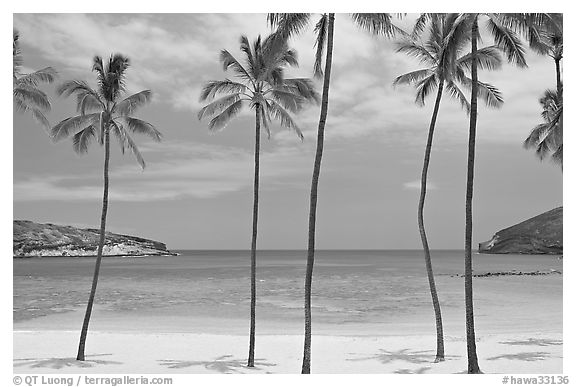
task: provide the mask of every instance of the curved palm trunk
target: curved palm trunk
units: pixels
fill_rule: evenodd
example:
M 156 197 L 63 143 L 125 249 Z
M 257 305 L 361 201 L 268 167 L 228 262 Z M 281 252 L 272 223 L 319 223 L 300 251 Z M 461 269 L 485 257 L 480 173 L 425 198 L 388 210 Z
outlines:
M 110 149 L 109 132 L 107 128 L 104 133 L 105 148 L 104 171 L 104 187 L 100 231 L 100 238 L 98 248 L 96 261 L 91 290 L 85 315 L 82 328 L 77 356 L 76 360 L 85 361 L 85 344 L 87 336 L 89 324 L 94 302 L 102 256 L 103 248 L 105 240 L 105 232 L 108 203 L 108 196 L 109 178 L 108 173 L 109 167 Z
M 418 209 L 418 225 L 424 252 L 425 261 L 431 296 L 435 314 L 437 337 L 437 349 L 435 362 L 444 361 L 445 357 L 444 350 L 444 343 L 441 311 L 434 278 L 430 252 L 424 225 L 423 215 L 427 184 L 427 176 L 435 126 L 437 118 L 443 90 L 444 83 L 442 80 L 438 87 L 438 91 L 433 113 L 430 124 L 421 178 L 421 187 L 419 204 Z
M 315 249 L 315 233 L 317 202 L 318 186 L 322 157 L 323 152 L 324 132 L 328 109 L 328 98 L 332 61 L 333 45 L 334 25 L 335 15 L 330 13 L 328 23 L 328 33 L 326 57 L 320 118 L 318 126 L 317 141 L 317 145 L 311 186 L 310 203 L 308 244 L 307 262 L 305 284 L 305 329 L 304 352 L 302 368 L 302 374 L 309 374 L 311 369 L 311 342 L 312 330 L 311 326 L 312 322 L 311 309 L 311 291 Z
M 472 206 L 474 174 L 475 148 L 476 127 L 477 119 L 477 100 L 478 88 L 477 65 L 477 48 L 478 30 L 477 17 L 473 20 L 472 31 L 472 63 L 471 67 L 472 79 L 472 88 L 469 139 L 468 150 L 467 181 L 466 195 L 465 226 L 465 298 L 466 320 L 467 347 L 468 363 L 468 374 L 474 374 L 481 373 L 478 363 L 476 351 L 473 304 L 472 273 Z
M 259 179 L 259 162 L 260 140 L 260 108 L 257 106 L 256 111 L 255 159 L 254 180 L 253 207 L 253 221 L 251 249 L 251 292 L 250 337 L 248 362 L 247 367 L 254 367 L 255 337 L 256 304 L 256 251 L 257 233 L 258 211 Z

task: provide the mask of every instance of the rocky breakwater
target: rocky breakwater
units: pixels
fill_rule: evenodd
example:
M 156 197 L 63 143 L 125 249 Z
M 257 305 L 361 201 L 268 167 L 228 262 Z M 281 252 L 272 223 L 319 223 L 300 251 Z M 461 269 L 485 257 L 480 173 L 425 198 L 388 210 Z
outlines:
M 83 229 L 74 227 L 51 224 L 41 224 L 23 220 L 14 220 L 13 225 L 13 258 L 56 256 L 96 256 L 99 239 L 99 229 Z M 133 236 L 124 235 L 107 232 L 103 252 L 103 256 L 138 256 L 161 255 L 178 255 L 169 251 L 164 243 Z
M 559 207 L 534 217 L 510 227 L 499 231 L 489 241 L 480 243 L 479 248 L 479 253 L 500 254 L 544 254 L 561 255 L 563 252 L 563 207 Z

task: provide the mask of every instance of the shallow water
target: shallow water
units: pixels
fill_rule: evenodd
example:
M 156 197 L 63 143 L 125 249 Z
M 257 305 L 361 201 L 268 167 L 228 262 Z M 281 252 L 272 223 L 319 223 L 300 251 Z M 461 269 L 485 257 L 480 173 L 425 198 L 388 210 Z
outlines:
M 211 331 L 215 321 L 225 322 L 248 318 L 249 309 L 249 251 L 181 251 L 178 257 L 147 257 L 143 258 L 113 257 L 103 259 L 96 299 L 96 310 L 111 321 L 132 321 L 133 326 L 146 325 L 150 318 L 161 317 L 167 327 L 192 316 L 197 320 L 190 329 L 198 330 L 198 321 L 205 321 L 204 331 Z M 417 250 L 385 251 L 317 251 L 313 287 L 313 312 L 316 323 L 343 329 L 348 325 L 356 327 L 391 323 L 417 327 L 421 321 L 429 321 L 433 315 L 422 252 Z M 52 321 L 51 329 L 78 328 L 78 315 L 84 310 L 90 289 L 95 258 L 14 258 L 14 329 L 32 326 L 36 322 Z M 516 329 L 537 319 L 550 328 L 562 327 L 562 275 L 552 274 L 541 276 L 515 276 L 474 278 L 476 317 L 480 324 Z M 257 258 L 258 318 L 265 323 L 301 326 L 306 252 L 302 251 L 259 251 Z M 432 251 L 432 257 L 443 313 L 448 324 L 461 324 L 463 305 L 463 278 L 456 276 L 463 272 L 463 251 Z M 474 272 L 562 270 L 562 261 L 552 256 L 490 255 L 474 254 Z M 540 312 L 534 313 L 534 304 L 541 304 Z

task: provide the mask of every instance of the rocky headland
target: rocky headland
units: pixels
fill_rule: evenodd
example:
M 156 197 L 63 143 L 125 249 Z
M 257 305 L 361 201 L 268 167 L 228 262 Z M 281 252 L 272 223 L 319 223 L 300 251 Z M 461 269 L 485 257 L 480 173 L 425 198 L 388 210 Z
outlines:
M 498 231 L 490 241 L 479 243 L 479 253 L 498 254 L 542 254 L 561 255 L 563 252 L 563 207 L 559 207 L 502 230 Z
M 99 229 L 85 229 L 69 226 L 50 224 L 41 224 L 24 220 L 14 220 L 13 225 L 13 258 L 59 256 L 96 256 L 99 237 Z M 139 256 L 162 255 L 178 255 L 166 249 L 165 243 L 133 236 L 124 235 L 107 232 L 103 252 L 103 256 Z

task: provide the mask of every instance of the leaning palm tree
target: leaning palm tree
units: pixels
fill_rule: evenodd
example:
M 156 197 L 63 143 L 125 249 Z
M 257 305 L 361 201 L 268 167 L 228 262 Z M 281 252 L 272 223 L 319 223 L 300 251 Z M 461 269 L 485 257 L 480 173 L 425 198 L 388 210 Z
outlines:
M 460 86 L 470 88 L 471 80 L 465 73 L 470 68 L 471 54 L 460 56 L 469 39 L 467 35 L 461 33 L 449 41 L 450 45 L 445 45 L 445 39 L 451 31 L 458 16 L 457 14 L 435 14 L 430 20 L 429 33 L 425 43 L 421 44 L 413 39 L 399 43 L 397 51 L 415 57 L 428 67 L 401 75 L 395 79 L 393 85 L 406 84 L 413 84 L 416 88 L 416 104 L 423 106 L 427 97 L 437 88 L 435 104 L 429 127 L 428 135 L 421 177 L 421 187 L 418 208 L 418 225 L 423 248 L 428 280 L 435 314 L 437 344 L 435 362 L 443 361 L 445 357 L 442 319 L 440 305 L 436 288 L 428 242 L 424 225 L 424 208 L 427 184 L 427 178 L 435 126 L 443 93 L 446 89 L 469 113 L 470 105 Z M 496 47 L 490 46 L 478 50 L 478 61 L 481 68 L 492 70 L 501 67 L 501 59 Z M 499 91 L 491 85 L 479 82 L 479 91 L 488 106 L 499 107 L 503 102 Z
M 55 80 L 57 73 L 51 66 L 31 73 L 26 74 L 22 73 L 22 68 L 23 60 L 20 47 L 19 38 L 19 32 L 15 29 L 13 32 L 13 102 L 16 109 L 21 112 L 29 112 L 32 116 L 45 130 L 49 130 L 50 125 L 44 114 L 51 110 L 51 105 L 48 96 L 38 87 L 42 83 L 51 83 Z
M 328 109 L 328 102 L 334 42 L 334 33 L 335 13 L 322 14 L 315 26 L 314 30 L 316 34 L 316 52 L 314 68 L 314 76 L 323 77 L 323 89 L 320 115 L 317 133 L 317 144 L 311 185 L 308 240 L 307 265 L 305 284 L 305 334 L 302 373 L 309 374 L 311 366 L 311 294 L 315 247 L 315 235 L 318 189 L 319 178 L 324 144 L 324 132 L 326 124 Z M 302 31 L 310 22 L 311 14 L 299 13 L 272 13 L 267 16 L 270 25 L 277 28 L 275 35 L 278 39 L 286 40 Z M 376 35 L 383 35 L 387 37 L 405 33 L 392 23 L 392 15 L 385 13 L 377 14 L 352 14 L 353 19 L 357 25 Z M 322 61 L 324 57 L 324 50 L 326 50 L 324 71 L 322 69 Z
M 474 178 L 475 149 L 477 118 L 477 101 L 480 91 L 478 77 L 479 58 L 478 51 L 478 42 L 480 35 L 478 23 L 480 19 L 486 19 L 486 28 L 494 40 L 496 46 L 502 50 L 509 62 L 521 67 L 527 67 L 523 46 L 517 34 L 510 26 L 510 20 L 514 19 L 512 15 L 491 13 L 486 14 L 474 13 L 464 13 L 459 15 L 450 34 L 447 38 L 448 42 L 463 31 L 471 36 L 471 79 L 470 120 L 468 149 L 465 220 L 465 288 L 466 328 L 467 343 L 468 373 L 481 373 L 477 357 L 474 321 L 472 277 L 472 205 Z
M 65 138 L 72 137 L 74 150 L 79 154 L 86 153 L 91 142 L 96 139 L 99 144 L 104 146 L 104 185 L 99 242 L 92 284 L 82 328 L 77 356 L 77 360 L 85 361 L 85 346 L 98 280 L 105 239 L 106 221 L 108 205 L 110 143 L 110 134 L 114 134 L 120 145 L 123 154 L 126 148 L 131 151 L 142 168 L 146 167 L 145 163 L 130 133 L 147 135 L 155 141 L 160 141 L 162 135 L 152 124 L 133 117 L 134 113 L 142 106 L 149 102 L 151 97 L 151 91 L 147 90 L 125 97 L 125 73 L 129 65 L 129 59 L 119 54 L 113 54 L 105 65 L 99 56 L 94 57 L 92 70 L 97 74 L 97 88 L 92 88 L 85 81 L 74 80 L 65 82 L 56 91 L 61 96 L 67 97 L 74 95 L 77 99 L 77 111 L 79 115 L 67 118 L 53 127 L 51 133 L 53 140 L 58 141 Z
M 256 258 L 258 211 L 261 123 L 270 139 L 270 124 L 273 119 L 279 121 L 280 125 L 293 131 L 303 140 L 303 134 L 290 114 L 298 112 L 309 101 L 318 102 L 319 98 L 313 87 L 312 81 L 304 78 L 284 78 L 284 69 L 288 66 L 298 66 L 296 51 L 289 48 L 286 42 L 268 38 L 262 40 L 260 35 L 251 46 L 246 36 L 240 38 L 240 47 L 246 58 L 244 66 L 227 49 L 220 52 L 220 61 L 225 71 L 231 68 L 238 80 L 209 81 L 201 92 L 200 101 L 213 100 L 217 94 L 226 94 L 202 108 L 198 114 L 198 118 L 213 117 L 209 123 L 209 129 L 215 131 L 224 128 L 246 105 L 255 112 L 255 150 L 252 233 L 251 248 L 251 311 L 249 345 L 248 367 L 254 367 L 256 308 Z
M 539 101 L 543 109 L 541 115 L 544 122 L 534 127 L 529 135 L 524 142 L 525 149 L 534 148 L 539 159 L 542 160 L 548 156 L 562 167 L 563 161 L 563 137 L 562 118 L 563 105 L 561 99 L 555 90 L 546 90 L 544 94 Z

